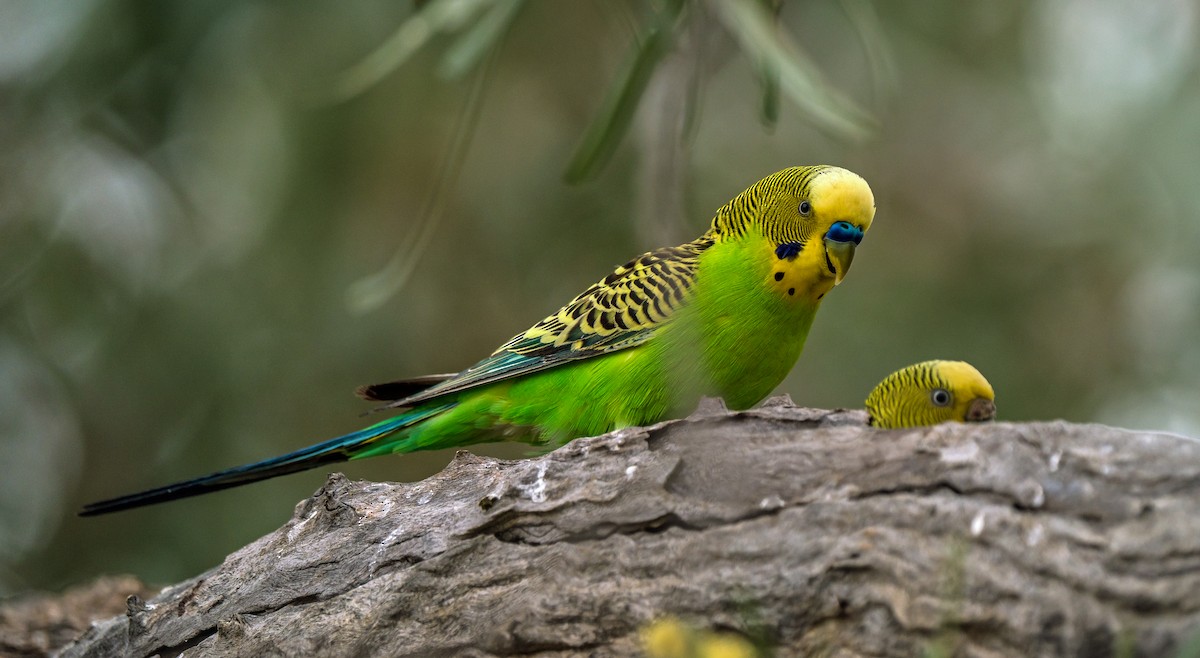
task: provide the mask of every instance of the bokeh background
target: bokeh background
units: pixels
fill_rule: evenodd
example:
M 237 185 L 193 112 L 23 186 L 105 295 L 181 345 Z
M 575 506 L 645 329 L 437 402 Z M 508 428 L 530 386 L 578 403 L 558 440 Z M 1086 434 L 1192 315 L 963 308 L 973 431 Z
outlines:
M 466 367 L 632 255 L 701 233 L 713 210 L 756 179 L 791 164 L 829 162 L 857 170 L 874 188 L 879 213 L 847 280 L 826 302 L 798 365 L 780 389 L 804 405 L 855 407 L 882 375 L 927 357 L 964 358 L 979 366 L 996 388 L 1001 419 L 1091 421 L 1200 435 L 1200 8 L 1193 0 L 1065 0 L 997 3 L 798 0 L 782 3 L 776 28 L 801 76 L 787 79 L 775 122 L 764 120 L 763 52 L 729 25 L 746 2 L 686 3 L 609 160 L 595 159 L 585 181 L 564 182 L 586 134 L 604 135 L 604 107 L 671 2 L 526 2 L 498 12 L 491 2 L 301 2 L 77 0 L 69 3 L 12 0 L 0 7 L 0 596 L 61 587 L 100 573 L 129 572 L 162 584 L 195 574 L 288 519 L 294 504 L 322 485 L 328 468 L 160 507 L 83 520 L 74 515 L 81 504 L 280 453 L 357 428 L 368 405 L 351 395 L 358 384 Z M 453 455 L 439 452 L 345 465 L 349 477 L 412 481 L 437 472 Z M 511 457 L 526 455 L 522 446 L 484 446 L 478 452 Z

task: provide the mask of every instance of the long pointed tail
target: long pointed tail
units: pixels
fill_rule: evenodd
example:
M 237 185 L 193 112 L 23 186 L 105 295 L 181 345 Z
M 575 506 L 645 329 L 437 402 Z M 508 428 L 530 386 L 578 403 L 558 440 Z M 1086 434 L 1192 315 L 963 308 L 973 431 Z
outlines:
M 320 466 L 350 460 L 366 446 L 399 430 L 413 425 L 453 407 L 454 403 L 419 409 L 381 422 L 361 430 L 273 458 L 216 472 L 205 476 L 111 499 L 88 504 L 79 512 L 79 516 L 93 516 L 189 497 L 242 485 Z

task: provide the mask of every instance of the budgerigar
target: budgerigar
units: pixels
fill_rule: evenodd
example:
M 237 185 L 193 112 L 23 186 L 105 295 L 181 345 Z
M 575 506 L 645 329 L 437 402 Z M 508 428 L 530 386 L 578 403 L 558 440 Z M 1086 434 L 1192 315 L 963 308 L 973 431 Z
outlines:
M 867 397 L 866 406 L 872 425 L 882 428 L 899 428 L 932 425 L 948 421 L 967 422 L 979 422 L 993 420 L 996 411 L 994 391 L 990 384 L 976 368 L 962 361 L 931 360 L 906 367 L 887 376 Z
M 554 446 L 575 437 L 600 434 L 620 427 L 646 424 L 691 411 L 702 396 L 720 396 L 735 410 L 752 406 L 775 388 L 796 363 L 822 298 L 844 277 L 876 211 L 871 189 L 859 175 L 834 166 L 806 166 L 784 169 L 757 182 L 717 211 L 708 231 L 692 242 L 647 253 L 620 267 L 553 314 L 510 340 L 488 357 L 461 372 L 364 387 L 359 392 L 368 399 L 386 400 L 399 414 L 361 430 L 281 456 L 167 486 L 87 505 L 82 515 L 99 514 L 208 492 L 350 459 L 509 440 Z
M 641 628 L 639 632 L 643 654 L 647 658 L 754 658 L 760 654 L 753 643 L 745 637 L 733 632 L 704 630 L 688 625 L 673 617 L 663 617 Z

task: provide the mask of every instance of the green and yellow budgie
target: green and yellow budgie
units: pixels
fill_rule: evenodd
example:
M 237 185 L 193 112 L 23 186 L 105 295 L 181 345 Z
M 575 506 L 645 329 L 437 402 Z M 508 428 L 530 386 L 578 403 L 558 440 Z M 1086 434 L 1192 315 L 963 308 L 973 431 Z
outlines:
M 992 420 L 996 412 L 994 391 L 990 384 L 978 370 L 966 362 L 933 360 L 912 365 L 890 374 L 869 394 L 866 403 L 870 425 L 887 429 L 933 425 L 948 421 L 967 422 L 980 422 Z
M 576 437 L 600 434 L 620 427 L 647 424 L 691 411 L 703 395 L 723 397 L 730 408 L 741 409 L 757 403 L 777 386 L 797 361 L 822 298 L 844 277 L 876 210 L 868 183 L 851 171 L 827 165 L 787 168 L 757 182 L 717 211 L 709 230 L 693 242 L 646 253 L 612 272 L 553 314 L 510 340 L 487 358 L 461 372 L 364 387 L 359 393 L 368 399 L 385 400 L 400 414 L 361 430 L 281 456 L 167 486 L 88 505 L 81 514 L 94 515 L 200 494 L 345 460 L 498 441 L 518 441 L 554 446 Z
M 645 658 L 755 658 L 760 655 L 754 644 L 744 637 L 732 632 L 724 632 L 701 629 L 688 625 L 673 617 L 664 617 L 641 628 L 639 632 L 642 648 Z

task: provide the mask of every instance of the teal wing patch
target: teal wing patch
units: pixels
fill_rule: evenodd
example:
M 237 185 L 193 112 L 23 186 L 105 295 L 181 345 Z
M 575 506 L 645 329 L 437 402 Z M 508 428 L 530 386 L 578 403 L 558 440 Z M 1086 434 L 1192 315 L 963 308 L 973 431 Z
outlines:
M 447 395 L 629 348 L 651 339 L 656 331 L 689 301 L 700 254 L 714 243 L 706 236 L 683 246 L 659 249 L 645 254 L 621 267 L 586 290 L 557 312 L 507 342 L 489 357 L 448 379 L 412 395 L 388 404 L 385 408 L 411 406 Z

